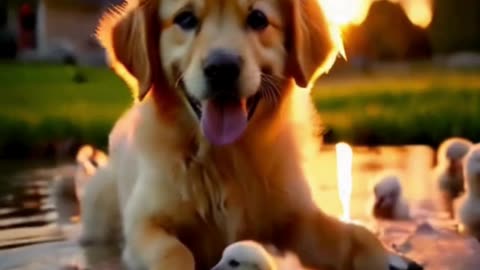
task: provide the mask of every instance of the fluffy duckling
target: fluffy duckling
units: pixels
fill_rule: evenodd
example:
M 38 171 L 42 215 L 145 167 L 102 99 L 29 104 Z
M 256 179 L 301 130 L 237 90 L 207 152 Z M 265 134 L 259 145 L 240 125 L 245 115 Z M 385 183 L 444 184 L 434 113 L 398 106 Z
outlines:
M 469 150 L 473 143 L 468 140 L 461 138 L 455 137 L 445 140 L 440 146 L 437 153 L 437 165 L 434 170 L 434 174 L 439 188 L 441 202 L 443 209 L 449 213 L 452 218 L 453 216 L 453 201 L 461 196 L 464 191 L 464 182 L 462 161 Z
M 224 251 L 221 260 L 210 270 L 312 270 L 314 269 L 304 267 L 299 260 L 298 257 L 291 253 L 280 254 L 273 248 L 267 248 L 256 242 L 247 240 L 234 243 L 228 246 Z M 423 267 L 407 258 L 398 255 L 394 253 L 390 253 L 388 270 L 422 270 Z M 277 256 L 273 254 L 279 254 Z
M 381 219 L 404 220 L 410 219 L 410 213 L 408 204 L 402 196 L 402 189 L 398 175 L 389 174 L 381 177 L 376 183 L 373 190 L 374 196 L 374 200 L 372 208 L 372 213 L 374 217 Z
M 68 222 L 76 223 L 80 221 L 81 208 L 80 205 L 84 196 L 84 191 L 86 184 L 90 182 L 91 177 L 96 173 L 97 169 L 106 165 L 108 161 L 107 155 L 103 152 L 89 145 L 83 145 L 77 153 L 76 159 L 77 163 L 74 174 L 66 177 L 56 177 L 52 188 L 53 194 L 53 202 L 58 211 L 62 213 L 60 216 L 68 216 L 69 218 Z
M 220 262 L 211 269 L 214 270 L 294 270 L 307 269 L 302 266 L 297 257 L 292 254 L 287 254 L 283 257 L 275 256 L 259 243 L 253 241 L 247 240 L 234 243 L 228 246 L 224 251 Z
M 457 219 L 460 224 L 460 230 L 473 236 L 480 241 L 480 144 L 476 144 L 471 149 L 465 158 L 464 165 L 464 173 L 466 184 L 466 194 L 459 200 L 456 215 Z
M 79 150 L 76 157 L 77 165 L 77 169 L 75 175 L 75 192 L 78 200 L 82 200 L 84 192 L 85 184 L 89 182 L 90 178 L 96 171 L 98 167 L 103 167 L 107 164 L 108 160 L 107 156 L 102 150 L 96 149 L 90 145 L 83 145 Z

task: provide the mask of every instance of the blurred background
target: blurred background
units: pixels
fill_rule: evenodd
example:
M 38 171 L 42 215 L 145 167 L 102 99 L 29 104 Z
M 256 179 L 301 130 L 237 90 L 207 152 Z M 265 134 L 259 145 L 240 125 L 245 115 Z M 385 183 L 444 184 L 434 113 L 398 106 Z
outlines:
M 320 79 L 311 95 L 324 121 L 326 142 L 332 143 L 343 140 L 356 145 L 390 145 L 423 144 L 435 147 L 448 136 L 462 136 L 476 141 L 480 132 L 480 0 L 319 0 L 324 6 L 330 20 L 341 25 L 348 62 L 340 57 L 331 72 Z M 24 159 L 71 159 L 80 145 L 87 143 L 105 149 L 108 133 L 114 122 L 131 102 L 131 96 L 125 84 L 108 69 L 104 52 L 93 36 L 97 21 L 105 9 L 122 0 L 0 0 L 0 157 L 5 160 Z

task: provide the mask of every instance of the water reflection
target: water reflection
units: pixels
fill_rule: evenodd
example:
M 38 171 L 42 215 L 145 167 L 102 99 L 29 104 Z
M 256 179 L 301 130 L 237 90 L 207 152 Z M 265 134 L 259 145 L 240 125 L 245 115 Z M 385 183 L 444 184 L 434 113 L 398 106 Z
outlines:
M 77 242 L 80 232 L 80 225 L 72 222 L 72 217 L 78 215 L 78 204 L 75 192 L 75 179 L 76 166 L 70 163 L 62 164 L 48 164 L 41 162 L 32 164 L 30 163 L 0 163 L 0 170 L 3 174 L 0 178 L 0 246 L 0 269 L 11 269 L 7 266 L 30 265 L 34 262 L 44 260 L 45 270 L 57 269 L 64 265 L 70 267 L 64 269 L 122 269 L 120 263 L 120 245 L 99 245 L 80 247 Z M 411 201 L 429 198 L 432 190 L 428 175 L 433 162 L 433 150 L 424 147 L 396 148 L 354 148 L 353 169 L 352 216 L 356 219 L 366 219 L 368 198 L 371 194 L 370 181 L 377 174 L 385 169 L 394 169 L 401 172 L 406 196 Z M 315 194 L 324 211 L 337 216 L 341 213 L 337 189 L 335 166 L 335 151 L 326 147 L 318 160 L 321 174 L 315 184 Z M 5 249 L 12 247 L 23 247 L 19 249 Z M 334 168 L 329 171 L 324 168 Z

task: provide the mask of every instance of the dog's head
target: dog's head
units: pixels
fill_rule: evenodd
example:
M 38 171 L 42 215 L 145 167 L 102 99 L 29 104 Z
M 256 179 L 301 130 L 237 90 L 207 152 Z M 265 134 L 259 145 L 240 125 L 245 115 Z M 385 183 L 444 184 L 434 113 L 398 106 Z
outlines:
M 198 118 L 203 133 L 211 143 L 220 145 L 232 143 L 242 135 L 259 101 L 266 97 L 277 98 L 281 93 L 282 85 L 292 79 L 301 87 L 308 87 L 324 71 L 330 67 L 336 54 L 328 24 L 317 0 L 128 0 L 124 7 L 106 16 L 99 26 L 98 37 L 107 50 L 113 67 L 135 90 L 137 97 L 140 101 L 151 88 L 155 91 L 176 91 Z

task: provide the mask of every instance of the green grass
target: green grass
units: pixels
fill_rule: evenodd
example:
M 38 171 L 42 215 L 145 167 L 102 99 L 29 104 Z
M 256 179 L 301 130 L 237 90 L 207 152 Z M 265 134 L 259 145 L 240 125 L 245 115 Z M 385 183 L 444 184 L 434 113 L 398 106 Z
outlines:
M 131 95 L 124 83 L 109 70 L 104 68 L 83 68 L 79 71 L 86 76 L 87 81 L 83 83 L 77 83 L 73 81 L 76 71 L 74 67 L 45 65 L 44 64 L 28 65 L 5 63 L 0 65 L 0 156 L 16 156 L 20 157 L 46 149 L 46 144 L 70 138 L 80 142 L 88 142 L 104 146 L 107 140 L 108 133 L 116 118 L 127 108 L 131 101 Z
M 462 136 L 477 141 L 480 137 L 480 71 L 451 71 L 417 71 L 410 75 L 368 75 L 347 77 L 327 78 L 319 82 L 318 86 L 312 94 L 316 106 L 320 112 L 327 129 L 327 141 L 345 140 L 351 143 L 369 145 L 388 144 L 392 145 L 407 144 L 427 144 L 435 147 L 444 139 L 451 136 Z
M 413 75 L 390 74 L 392 75 L 334 76 L 322 78 L 312 94 L 315 103 L 327 128 L 327 141 L 333 142 L 341 140 L 363 145 L 421 143 L 435 146 L 445 138 L 451 136 L 463 136 L 474 140 L 480 138 L 480 71 L 462 72 L 461 71 L 418 71 Z M 109 130 L 115 121 L 131 102 L 131 95 L 124 83 L 109 70 L 104 68 L 82 68 L 81 72 L 86 75 L 87 81 L 83 83 L 76 83 L 72 80 L 77 70 L 72 67 L 62 66 L 3 63 L 0 68 L 0 156 L 9 157 L 24 157 L 35 153 L 45 154 L 42 150 L 49 143 L 71 138 L 83 143 L 90 143 L 105 147 Z

